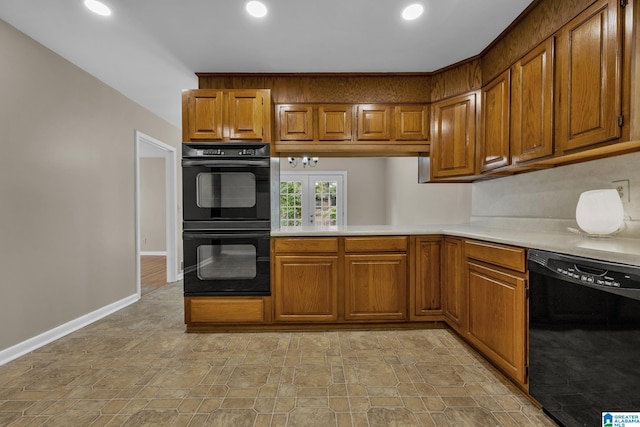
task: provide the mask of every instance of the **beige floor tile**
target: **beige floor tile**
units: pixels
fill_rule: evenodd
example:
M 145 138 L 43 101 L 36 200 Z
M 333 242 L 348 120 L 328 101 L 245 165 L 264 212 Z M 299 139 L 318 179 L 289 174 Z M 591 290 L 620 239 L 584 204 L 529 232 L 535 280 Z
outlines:
M 176 282 L 147 294 L 141 301 L 18 359 L 0 367 L 0 426 L 140 426 L 144 425 L 201 426 L 334 426 L 365 427 L 395 425 L 402 426 L 445 427 L 483 426 L 554 427 L 553 423 L 496 370 L 453 333 L 446 329 L 306 332 L 270 332 L 187 334 L 184 330 L 181 284 Z

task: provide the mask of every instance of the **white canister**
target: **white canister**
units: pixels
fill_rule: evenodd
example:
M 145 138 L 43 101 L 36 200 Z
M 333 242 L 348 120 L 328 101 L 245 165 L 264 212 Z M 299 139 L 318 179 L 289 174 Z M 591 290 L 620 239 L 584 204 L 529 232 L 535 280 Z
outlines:
M 583 192 L 580 196 L 576 208 L 576 220 L 579 227 L 586 233 L 590 235 L 610 235 L 619 231 L 623 227 L 624 221 L 624 211 L 622 202 L 616 189 L 599 189 Z

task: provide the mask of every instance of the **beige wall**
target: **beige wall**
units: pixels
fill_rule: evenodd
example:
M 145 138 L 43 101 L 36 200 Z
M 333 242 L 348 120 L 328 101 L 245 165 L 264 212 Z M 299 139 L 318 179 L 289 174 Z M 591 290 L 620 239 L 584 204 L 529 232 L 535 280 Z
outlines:
M 575 210 L 580 194 L 584 191 L 603 188 L 613 188 L 612 181 L 630 180 L 630 200 L 623 203 L 628 225 L 640 224 L 640 152 L 565 166 L 482 182 L 473 183 L 473 192 L 472 213 L 474 217 L 511 217 L 565 219 L 575 219 Z
M 166 252 L 166 196 L 165 181 L 166 177 L 165 168 L 165 158 L 140 158 L 140 165 L 140 248 L 141 252 Z
M 0 287 L 0 351 L 76 318 L 136 293 L 135 260 L 134 131 L 139 130 L 168 144 L 179 147 L 181 141 L 180 130 L 157 117 L 62 58 L 35 42 L 0 20 L 0 131 L 2 151 L 0 158 L 0 269 L 2 276 Z M 176 94 L 176 102 L 180 102 L 180 94 Z
M 386 197 L 387 223 L 391 225 L 448 224 L 469 222 L 471 209 L 471 185 L 456 183 L 418 183 L 418 159 L 413 157 L 386 158 L 387 167 L 386 179 L 387 185 Z

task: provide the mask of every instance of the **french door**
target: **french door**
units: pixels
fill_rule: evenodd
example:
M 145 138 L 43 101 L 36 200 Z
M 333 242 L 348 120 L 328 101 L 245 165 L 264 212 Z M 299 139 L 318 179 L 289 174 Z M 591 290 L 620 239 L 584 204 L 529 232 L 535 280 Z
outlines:
M 308 226 L 321 227 L 343 225 L 345 221 L 346 191 L 346 172 L 325 172 L 320 174 L 316 173 L 294 172 L 290 173 L 282 173 L 280 177 L 280 226 L 285 227 Z

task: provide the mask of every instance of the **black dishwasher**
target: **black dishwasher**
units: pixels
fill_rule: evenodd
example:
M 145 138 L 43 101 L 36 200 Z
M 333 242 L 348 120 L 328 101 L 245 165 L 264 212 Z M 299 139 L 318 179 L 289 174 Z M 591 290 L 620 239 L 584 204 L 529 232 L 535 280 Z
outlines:
M 537 250 L 530 250 L 528 258 L 530 288 L 529 309 L 529 392 L 543 407 L 544 411 L 565 427 L 602 426 L 605 414 L 613 412 L 640 412 L 640 313 L 640 267 L 596 260 Z

